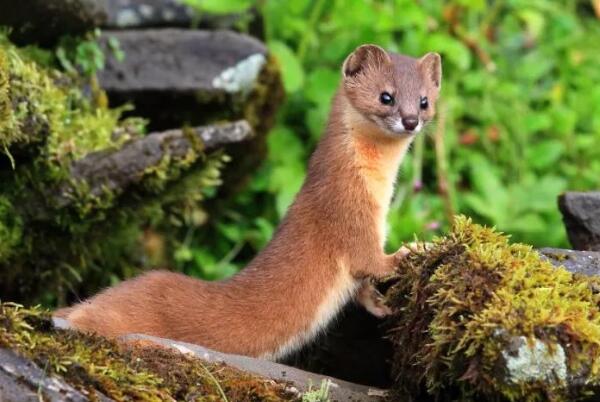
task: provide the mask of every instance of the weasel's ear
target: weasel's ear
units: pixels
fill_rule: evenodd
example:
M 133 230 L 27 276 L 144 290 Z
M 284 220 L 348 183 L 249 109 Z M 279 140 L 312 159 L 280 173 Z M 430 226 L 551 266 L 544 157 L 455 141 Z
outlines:
M 376 66 L 391 63 L 391 59 L 387 52 L 382 48 L 376 45 L 367 44 L 358 47 L 345 60 L 342 67 L 342 73 L 344 77 L 354 77 L 367 66 Z
M 428 53 L 420 58 L 418 62 L 419 67 L 424 74 L 427 79 L 431 80 L 435 87 L 439 89 L 441 87 L 442 71 L 441 56 L 437 53 Z

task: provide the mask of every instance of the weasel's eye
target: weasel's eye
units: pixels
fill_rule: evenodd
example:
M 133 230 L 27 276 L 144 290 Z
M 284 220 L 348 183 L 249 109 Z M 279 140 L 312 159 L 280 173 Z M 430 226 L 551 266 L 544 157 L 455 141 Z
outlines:
M 394 97 L 387 92 L 382 92 L 380 96 L 380 102 L 385 105 L 393 105 L 394 103 Z
M 421 97 L 420 100 L 420 108 L 424 110 L 425 109 L 427 109 L 429 105 L 428 102 L 428 98 L 426 97 Z

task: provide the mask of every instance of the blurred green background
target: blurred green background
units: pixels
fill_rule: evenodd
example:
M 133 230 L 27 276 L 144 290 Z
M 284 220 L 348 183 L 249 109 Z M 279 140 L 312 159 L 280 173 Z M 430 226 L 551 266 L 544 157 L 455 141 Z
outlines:
M 389 250 L 414 237 L 428 239 L 447 230 L 452 214 L 463 213 L 512 235 L 513 240 L 540 246 L 569 247 L 556 202 L 557 195 L 566 190 L 592 190 L 600 187 L 600 3 L 592 0 L 469 0 L 435 1 L 400 0 L 374 1 L 275 0 L 257 1 L 233 0 L 184 0 L 199 12 L 226 13 L 257 9 L 264 19 L 267 45 L 281 65 L 287 97 L 268 141 L 269 156 L 246 189 L 229 203 L 219 205 L 218 219 L 199 229 L 190 229 L 176 255 L 180 270 L 214 280 L 234 273 L 265 245 L 303 181 L 308 158 L 321 135 L 339 79 L 339 68 L 345 56 L 361 43 L 376 43 L 390 50 L 416 57 L 433 50 L 442 54 L 444 74 L 441 99 L 436 120 L 418 139 L 399 173 L 398 186 L 389 217 Z

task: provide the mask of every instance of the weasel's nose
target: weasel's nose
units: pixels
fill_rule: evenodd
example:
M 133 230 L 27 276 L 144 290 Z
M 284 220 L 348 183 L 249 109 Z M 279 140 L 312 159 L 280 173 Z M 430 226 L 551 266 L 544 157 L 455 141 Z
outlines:
M 417 126 L 419 122 L 419 121 L 418 117 L 414 116 L 408 116 L 410 117 L 406 117 L 402 118 L 402 123 L 404 127 L 407 131 L 413 131 Z

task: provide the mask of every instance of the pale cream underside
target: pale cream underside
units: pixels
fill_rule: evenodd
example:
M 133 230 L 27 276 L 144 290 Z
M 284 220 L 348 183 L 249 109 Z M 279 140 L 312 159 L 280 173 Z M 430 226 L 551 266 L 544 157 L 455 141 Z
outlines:
M 340 262 L 338 271 L 338 275 L 324 299 L 318 308 L 309 328 L 302 332 L 295 335 L 281 346 L 275 352 L 265 354 L 260 357 L 270 360 L 276 360 L 281 358 L 298 349 L 317 336 L 330 322 L 339 312 L 343 306 L 353 298 L 360 282 L 353 278 L 346 265 Z
M 376 160 L 370 159 L 363 154 L 357 152 L 355 162 L 364 180 L 367 189 L 375 201 L 379 205 L 377 223 L 380 245 L 384 247 L 387 236 L 387 215 L 394 191 L 396 179 L 399 167 L 407 152 L 415 135 L 400 135 L 396 138 L 390 138 L 380 127 L 364 117 L 348 104 L 345 109 L 345 123 L 366 138 L 370 137 L 374 150 L 379 154 Z M 358 145 L 362 138 L 355 135 L 351 137 L 350 144 L 353 150 L 361 149 Z

